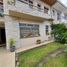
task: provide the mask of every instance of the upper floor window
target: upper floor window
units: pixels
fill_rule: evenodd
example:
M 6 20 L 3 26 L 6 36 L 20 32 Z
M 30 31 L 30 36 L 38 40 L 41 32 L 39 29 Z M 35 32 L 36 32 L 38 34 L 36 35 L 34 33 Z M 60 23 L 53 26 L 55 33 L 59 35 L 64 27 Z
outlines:
M 31 0 L 25 0 L 29 5 L 32 9 L 33 6 L 33 1 Z
M 41 5 L 39 4 L 37 4 L 37 7 L 40 12 L 41 10 Z
M 55 10 L 53 10 L 53 16 L 55 16 Z
M 28 5 L 32 8 L 33 6 L 33 0 L 17 0 Z
M 48 15 L 48 11 L 49 9 L 48 8 L 44 7 L 44 13 L 47 13 Z
M 33 7 L 33 1 L 31 0 L 29 0 L 29 5 L 32 9 Z
M 29 0 L 24 0 L 27 1 Z

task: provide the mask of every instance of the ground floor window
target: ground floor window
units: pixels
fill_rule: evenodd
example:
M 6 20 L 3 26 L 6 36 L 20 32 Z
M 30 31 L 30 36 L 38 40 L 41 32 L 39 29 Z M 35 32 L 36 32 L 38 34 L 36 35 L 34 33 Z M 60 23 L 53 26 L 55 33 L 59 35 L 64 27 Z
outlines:
M 20 31 L 20 38 L 26 38 L 31 37 L 35 37 L 39 36 L 39 25 L 35 24 L 27 24 L 19 23 Z
M 49 35 L 49 27 L 50 26 L 46 25 L 46 35 Z

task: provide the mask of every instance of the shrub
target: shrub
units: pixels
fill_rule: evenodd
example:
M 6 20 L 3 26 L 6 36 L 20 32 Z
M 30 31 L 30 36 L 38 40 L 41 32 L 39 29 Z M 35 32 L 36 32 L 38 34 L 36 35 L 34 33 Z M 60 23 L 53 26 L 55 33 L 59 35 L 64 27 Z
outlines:
M 67 29 L 65 25 L 63 24 L 53 24 L 51 25 L 52 29 L 52 35 L 54 35 L 55 40 L 61 43 L 66 43 L 67 41 Z

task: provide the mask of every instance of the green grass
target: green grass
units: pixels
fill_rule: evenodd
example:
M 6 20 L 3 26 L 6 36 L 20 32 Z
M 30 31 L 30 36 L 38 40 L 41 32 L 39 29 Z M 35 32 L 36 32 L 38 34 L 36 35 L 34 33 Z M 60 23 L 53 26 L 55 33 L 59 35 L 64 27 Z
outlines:
M 55 58 L 51 58 L 47 63 L 42 65 L 42 67 L 67 67 L 67 58 L 65 54 L 61 54 L 63 55 L 58 56 Z
M 36 48 L 23 52 L 19 53 L 19 58 L 20 66 L 18 67 L 36 67 L 36 66 L 40 60 L 41 60 L 47 55 L 49 55 L 47 54 L 59 48 L 63 48 L 64 46 L 65 45 L 58 43 L 54 42 L 52 43 L 46 45 L 48 46 L 43 46 Z

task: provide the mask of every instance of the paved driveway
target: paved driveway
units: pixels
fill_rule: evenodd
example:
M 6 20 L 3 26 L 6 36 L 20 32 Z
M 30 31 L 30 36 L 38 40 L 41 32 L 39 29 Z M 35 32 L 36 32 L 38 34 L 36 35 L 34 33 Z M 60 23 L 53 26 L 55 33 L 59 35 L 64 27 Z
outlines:
M 12 53 L 5 50 L 5 48 L 0 48 L 0 67 L 15 67 L 15 53 L 14 52 Z

